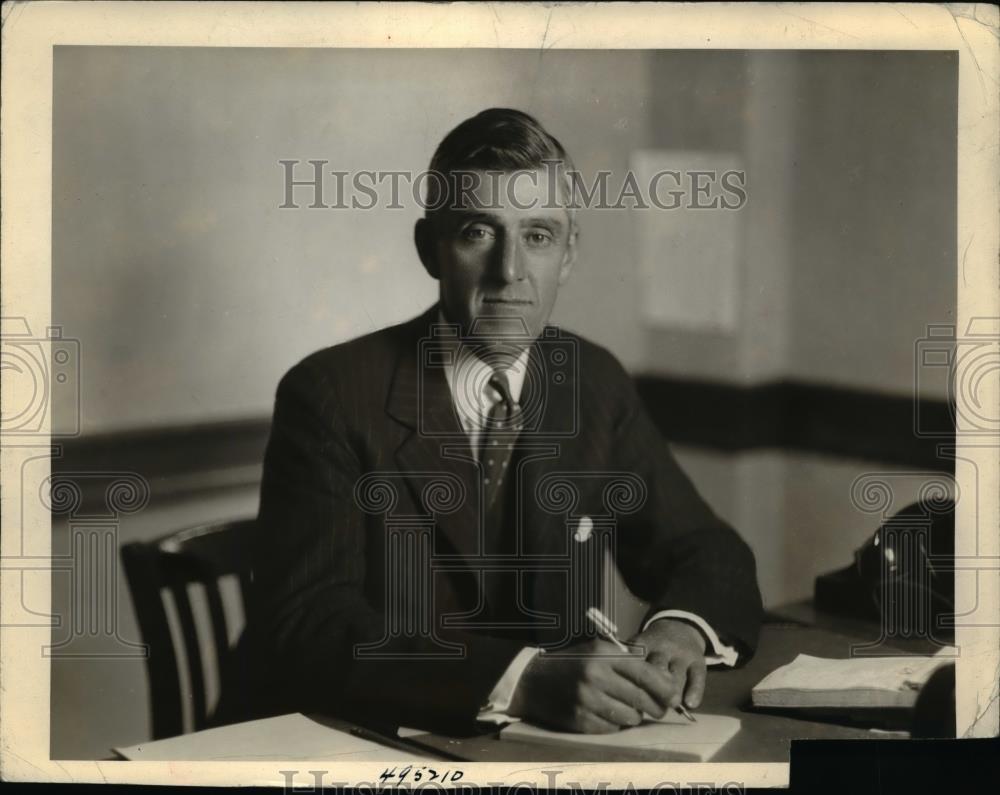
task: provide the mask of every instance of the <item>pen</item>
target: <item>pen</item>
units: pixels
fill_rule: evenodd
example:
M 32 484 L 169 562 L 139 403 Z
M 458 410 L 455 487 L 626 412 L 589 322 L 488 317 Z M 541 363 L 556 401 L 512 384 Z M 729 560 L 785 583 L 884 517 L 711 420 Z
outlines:
M 616 625 L 608 618 L 596 607 L 590 607 L 587 611 L 586 616 L 594 625 L 600 635 L 605 639 L 613 643 L 622 651 L 628 653 L 629 649 L 625 645 L 618 637 L 618 631 Z M 674 709 L 691 722 L 697 722 L 693 715 L 682 704 L 678 704 Z
M 599 634 L 605 639 L 615 644 L 622 652 L 629 653 L 629 649 L 621 641 L 618 637 L 616 625 L 609 619 L 596 607 L 591 607 L 586 611 L 587 618 L 591 620 Z
M 683 716 L 690 722 L 697 722 L 695 718 L 687 709 L 683 704 L 678 704 L 675 708 L 676 711 Z

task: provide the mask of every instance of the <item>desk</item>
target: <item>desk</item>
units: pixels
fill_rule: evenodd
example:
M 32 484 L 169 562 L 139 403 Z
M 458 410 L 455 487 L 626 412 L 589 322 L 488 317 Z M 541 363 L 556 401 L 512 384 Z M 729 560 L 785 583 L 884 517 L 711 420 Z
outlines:
M 832 658 L 849 658 L 852 644 L 869 643 L 878 637 L 878 627 L 854 622 L 844 622 L 854 631 L 842 633 L 835 631 L 828 622 L 823 627 L 782 620 L 780 616 L 763 626 L 758 651 L 745 667 L 734 669 L 710 669 L 708 676 L 705 697 L 699 711 L 738 717 L 741 721 L 741 731 L 710 761 L 717 762 L 789 762 L 791 739 L 861 739 L 884 738 L 886 734 L 875 734 L 865 728 L 821 722 L 790 716 L 750 711 L 750 693 L 753 686 L 774 669 L 791 661 L 800 653 Z M 435 734 L 418 735 L 412 739 L 431 749 L 437 749 L 471 761 L 496 762 L 518 761 L 535 762 L 580 762 L 657 761 L 664 757 L 653 751 L 627 751 L 586 748 L 558 748 L 496 739 L 495 732 L 476 737 L 456 738 Z
M 873 734 L 868 728 L 815 721 L 790 715 L 754 711 L 750 705 L 751 690 L 761 679 L 776 668 L 791 661 L 800 653 L 829 658 L 845 658 L 850 656 L 852 646 L 872 643 L 878 636 L 878 626 L 848 620 L 840 622 L 846 631 L 837 631 L 837 619 L 828 617 L 814 623 L 809 613 L 777 611 L 763 627 L 757 653 L 745 667 L 734 669 L 716 668 L 709 671 L 705 697 L 700 712 L 738 717 L 741 722 L 741 731 L 710 761 L 717 762 L 789 762 L 791 739 L 856 739 L 885 738 L 886 734 Z M 484 727 L 482 734 L 453 736 L 437 733 L 424 733 L 405 738 L 428 752 L 439 752 L 447 758 L 478 762 L 583 763 L 661 761 L 669 757 L 658 751 L 633 749 L 610 749 L 590 747 L 558 747 L 498 739 L 496 728 Z M 310 715 L 317 722 L 345 732 L 355 727 L 343 719 Z M 935 651 L 930 648 L 918 649 L 911 643 L 893 645 L 905 653 L 925 653 Z M 254 758 L 261 758 L 262 748 L 258 748 Z M 196 735 L 186 735 L 195 742 Z

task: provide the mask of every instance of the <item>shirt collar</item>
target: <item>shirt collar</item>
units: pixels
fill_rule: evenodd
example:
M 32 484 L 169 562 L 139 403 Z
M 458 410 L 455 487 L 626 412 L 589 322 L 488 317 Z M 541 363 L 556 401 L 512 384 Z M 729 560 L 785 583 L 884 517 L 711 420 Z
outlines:
M 454 350 L 455 356 L 447 358 L 443 366 L 444 372 L 454 404 L 463 422 L 471 422 L 480 427 L 493 404 L 493 391 L 486 388 L 493 369 L 476 356 L 469 346 L 450 340 L 444 344 Z M 518 404 L 523 389 L 530 347 L 526 347 L 510 367 L 503 371 L 507 377 L 510 393 L 514 402 Z M 438 323 L 448 324 L 439 308 Z M 470 389 L 468 385 L 479 385 L 480 389 Z

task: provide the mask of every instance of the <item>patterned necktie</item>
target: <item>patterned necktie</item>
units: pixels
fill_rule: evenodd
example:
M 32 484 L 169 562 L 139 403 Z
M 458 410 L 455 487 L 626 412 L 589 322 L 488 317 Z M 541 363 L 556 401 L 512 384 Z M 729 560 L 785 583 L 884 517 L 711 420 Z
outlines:
M 480 436 L 479 459 L 483 475 L 483 487 L 485 532 L 484 537 L 485 551 L 488 556 L 509 556 L 516 553 L 515 520 L 512 499 L 515 486 L 514 464 L 512 458 L 521 423 L 520 408 L 513 402 L 506 374 L 496 370 L 488 382 L 494 399 Z M 519 575 L 517 571 L 484 571 L 483 589 L 491 621 L 503 623 L 519 620 L 519 613 L 516 604 Z M 503 633 L 503 629 L 494 626 L 492 633 Z
M 507 377 L 502 371 L 495 371 L 488 383 L 498 397 L 493 404 L 487 416 L 485 426 L 480 434 L 479 459 L 482 469 L 485 504 L 488 511 L 493 507 L 505 481 L 518 428 L 515 422 L 517 408 L 512 398 Z

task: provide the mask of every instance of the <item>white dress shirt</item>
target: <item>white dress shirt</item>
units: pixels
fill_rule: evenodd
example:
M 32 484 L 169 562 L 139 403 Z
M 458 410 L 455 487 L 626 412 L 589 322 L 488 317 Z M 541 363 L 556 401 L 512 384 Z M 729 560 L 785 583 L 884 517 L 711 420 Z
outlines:
M 467 346 L 456 345 L 454 360 L 445 363 L 443 369 L 461 425 L 468 435 L 473 455 L 478 457 L 478 441 L 489 412 L 500 396 L 487 384 L 493 373 L 491 367 L 473 354 Z M 521 676 L 528 665 L 541 649 L 527 646 L 517 654 L 491 692 L 488 704 L 484 705 L 477 719 L 498 722 L 510 722 L 518 719 L 505 714 Z M 707 664 L 735 665 L 738 655 L 735 649 L 722 643 L 713 629 L 700 616 L 683 610 L 664 610 L 656 613 L 644 624 L 643 631 L 658 619 L 672 618 L 690 622 L 702 632 L 711 651 L 705 658 Z M 512 401 L 518 403 L 523 387 L 529 349 L 525 349 L 521 354 L 504 372 L 507 377 Z

